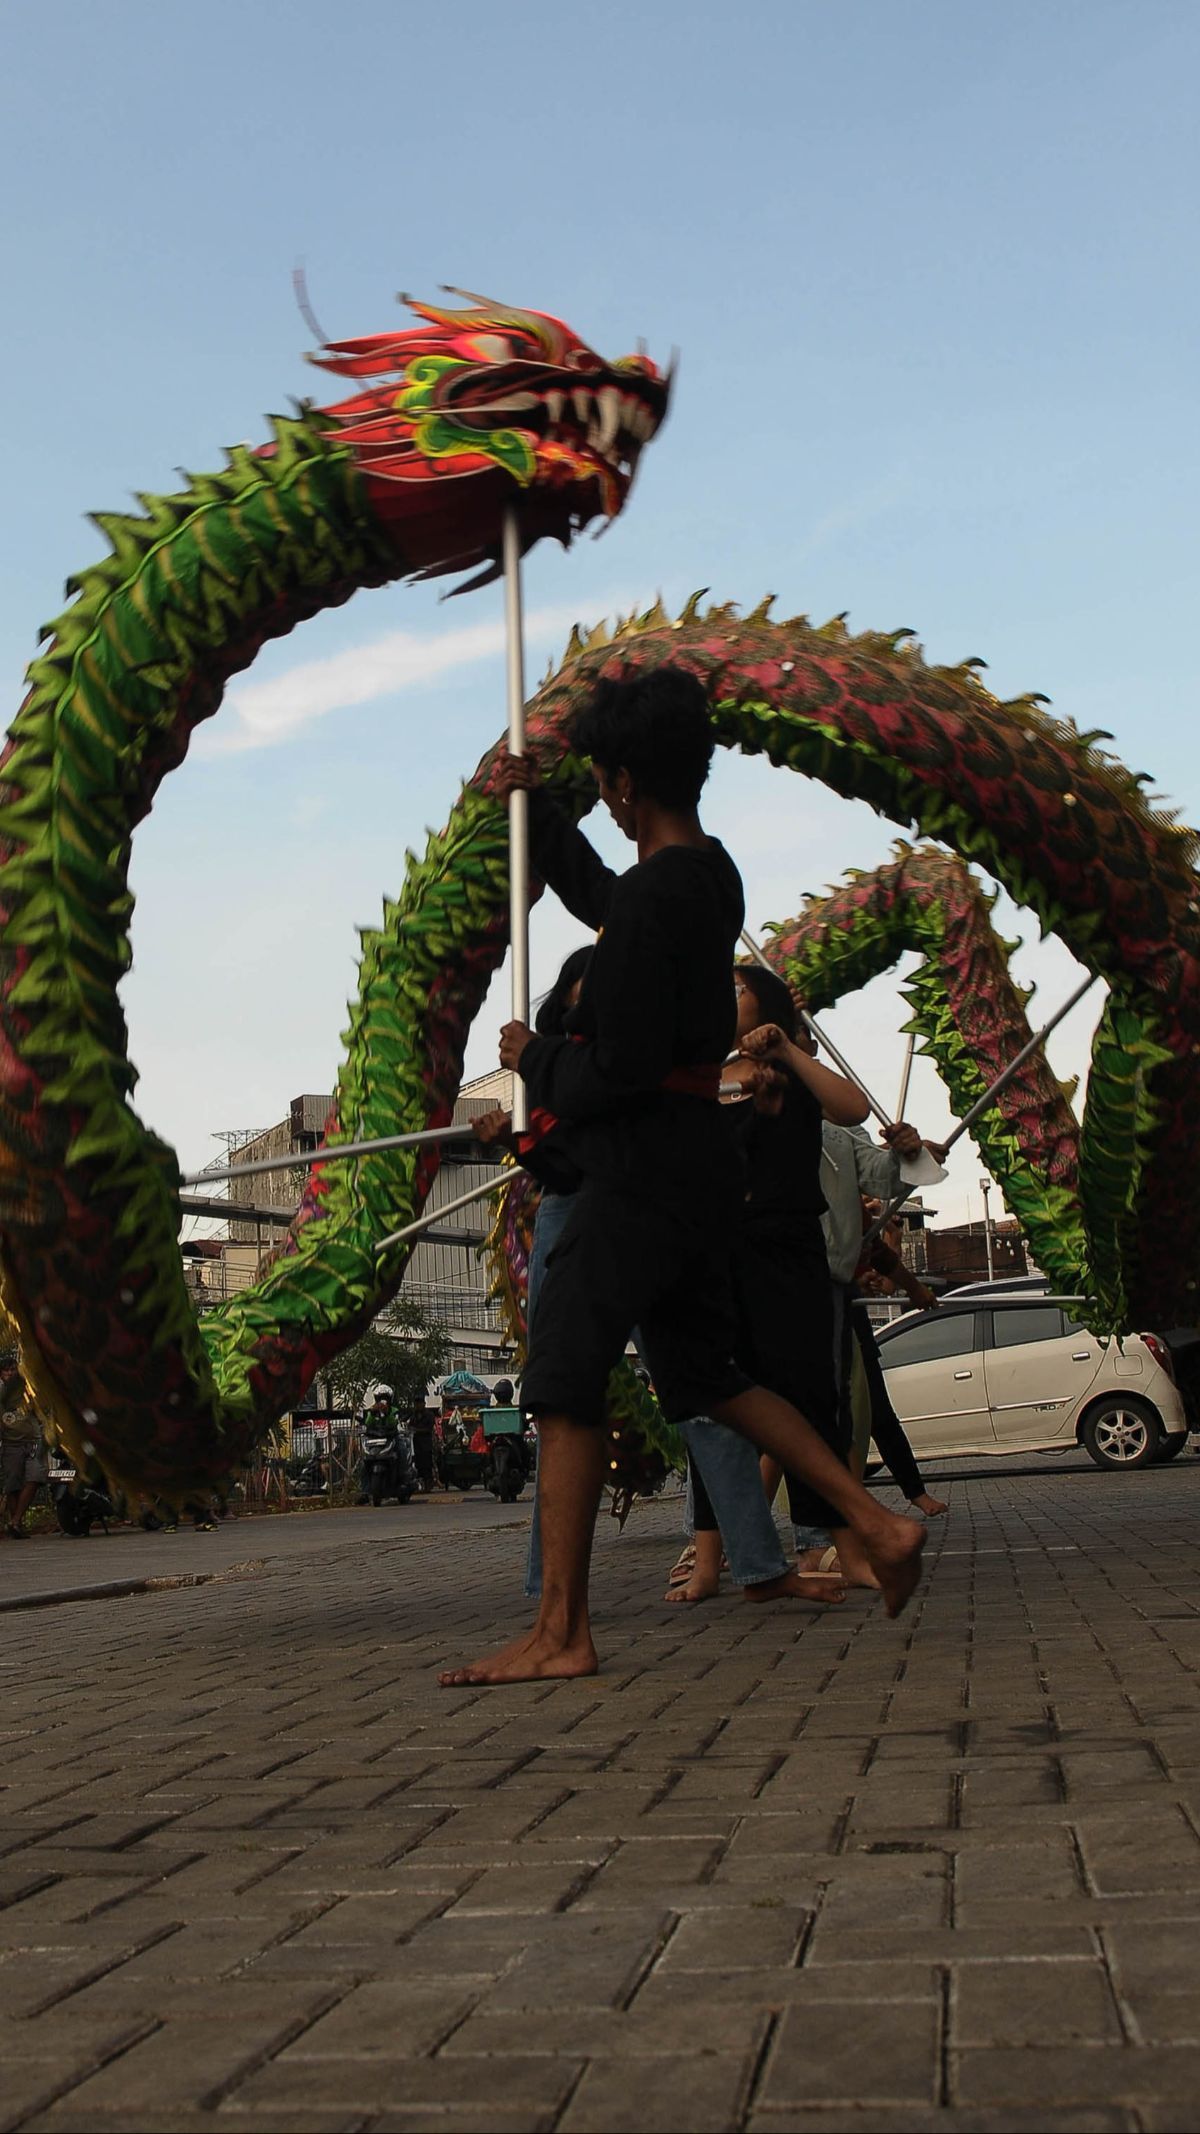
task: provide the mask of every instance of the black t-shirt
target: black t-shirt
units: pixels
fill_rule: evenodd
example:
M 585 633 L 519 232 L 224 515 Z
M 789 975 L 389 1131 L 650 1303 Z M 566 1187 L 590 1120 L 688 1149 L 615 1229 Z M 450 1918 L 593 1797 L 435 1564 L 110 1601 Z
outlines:
M 720 1065 L 732 1045 L 736 1019 L 732 966 L 745 911 L 738 869 L 718 841 L 665 848 L 619 877 L 607 868 L 570 820 L 547 795 L 537 795 L 531 813 L 532 864 L 575 915 L 601 932 L 564 1038 L 533 1037 L 521 1057 L 520 1070 L 532 1100 L 564 1123 L 572 1155 L 588 1177 L 692 1199 L 712 1190 L 736 1181 L 737 1161 L 730 1127 L 715 1101 L 664 1092 L 663 1082 L 673 1068 Z
M 752 1243 L 809 1241 L 826 1205 L 819 1181 L 822 1146 L 822 1111 L 818 1100 L 806 1086 L 789 1075 L 780 1112 L 776 1117 L 759 1112 L 750 1101 L 732 1108 L 746 1169 L 742 1233 Z

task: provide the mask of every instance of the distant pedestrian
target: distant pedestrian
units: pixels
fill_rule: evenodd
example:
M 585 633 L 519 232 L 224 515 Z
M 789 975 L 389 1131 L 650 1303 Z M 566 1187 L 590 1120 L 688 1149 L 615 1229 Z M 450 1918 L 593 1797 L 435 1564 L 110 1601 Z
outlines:
M 39 1487 L 48 1479 L 48 1464 L 42 1425 L 18 1370 L 10 1365 L 0 1385 L 0 1483 L 5 1499 L 6 1534 L 13 1541 L 28 1538 L 23 1522 Z
M 422 1403 L 417 1403 L 410 1410 L 410 1427 L 415 1463 L 422 1492 L 427 1493 L 432 1489 L 434 1480 L 434 1428 L 436 1411 Z

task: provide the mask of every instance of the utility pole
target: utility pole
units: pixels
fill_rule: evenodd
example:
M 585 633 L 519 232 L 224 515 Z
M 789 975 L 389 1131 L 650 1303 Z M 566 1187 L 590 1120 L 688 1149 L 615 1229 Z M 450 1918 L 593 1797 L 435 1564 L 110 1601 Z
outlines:
M 987 1274 L 988 1282 L 994 1281 L 994 1252 L 992 1220 L 990 1214 L 989 1198 L 992 1181 L 986 1176 L 980 1180 L 980 1186 L 983 1197 Z

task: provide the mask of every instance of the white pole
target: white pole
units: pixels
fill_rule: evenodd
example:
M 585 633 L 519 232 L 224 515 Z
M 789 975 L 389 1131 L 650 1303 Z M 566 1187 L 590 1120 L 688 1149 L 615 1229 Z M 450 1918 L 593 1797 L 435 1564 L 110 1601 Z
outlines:
M 895 1123 L 876 1100 L 860 1077 L 807 1011 L 801 1010 L 801 1019 L 814 1038 L 825 1050 L 842 1073 L 858 1087 L 879 1123 L 886 1127 Z M 777 976 L 765 955 L 748 931 L 743 929 L 741 940 L 752 956 L 762 967 Z
M 984 1218 L 987 1276 L 989 1283 L 994 1280 L 994 1256 L 992 1223 L 990 1215 L 990 1199 L 991 1181 L 986 1176 L 980 1182 L 984 1206 Z
M 1018 1071 L 1097 981 L 1099 974 L 1092 974 L 1083 981 L 1040 1030 L 1036 1032 L 1003 1071 L 998 1075 L 955 1128 L 944 1145 L 946 1150 L 950 1149 L 992 1103 L 997 1095 L 1008 1085 Z
M 896 1108 L 896 1116 L 899 1121 L 904 1119 L 915 1049 L 915 1033 L 909 1032 Z
M 474 1132 L 474 1123 L 466 1122 L 391 1136 L 349 1142 L 213 1170 L 209 1169 L 183 1176 L 180 1184 L 185 1187 L 198 1186 L 273 1172 L 311 1166 L 404 1147 L 416 1146 L 441 1140 L 470 1137 Z
M 528 1025 L 530 1014 L 529 935 L 529 847 L 528 794 L 515 790 L 509 797 L 510 945 L 512 976 L 511 1020 Z M 508 718 L 507 745 L 512 757 L 525 755 L 525 699 L 520 527 L 517 507 L 509 504 L 504 513 L 502 546 L 505 586 L 507 708 Z M 520 1076 L 513 1072 L 512 1124 L 516 1132 L 528 1129 L 528 1099 Z
M 502 1172 L 432 1210 L 426 1212 L 419 1218 L 379 1241 L 375 1248 L 377 1257 L 396 1244 L 425 1230 L 445 1216 L 462 1208 L 509 1184 L 522 1170 L 522 1166 L 508 1166 Z
M 994 1101 L 1028 1059 L 1040 1046 L 1097 981 L 1099 973 L 1086 977 L 1039 1031 L 1034 1034 L 1008 1065 L 993 1081 L 954 1129 L 942 1147 L 944 1155 Z M 907 1186 L 883 1211 L 865 1235 L 864 1244 L 880 1233 L 909 1196 L 911 1188 Z

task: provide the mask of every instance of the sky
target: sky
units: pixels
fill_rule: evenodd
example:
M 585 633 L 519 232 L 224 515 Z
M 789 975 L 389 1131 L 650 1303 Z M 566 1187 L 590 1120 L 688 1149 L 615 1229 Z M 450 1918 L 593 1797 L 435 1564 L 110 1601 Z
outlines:
M 335 338 L 403 324 L 394 295 L 453 283 L 560 315 L 604 353 L 682 351 L 674 405 L 625 514 L 600 543 L 535 551 L 526 568 L 530 681 L 565 642 L 570 623 L 704 587 L 749 606 L 773 590 L 783 614 L 848 612 L 851 627 L 913 627 L 935 661 L 982 655 L 998 695 L 1042 689 L 1058 713 L 1113 732 L 1115 749 L 1194 821 L 1200 814 L 1194 574 L 1197 478 L 1196 83 L 1200 16 L 1191 0 L 1018 0 L 983 8 L 952 0 L 802 0 L 492 7 L 363 0 L 344 18 L 312 0 L 27 3 L 0 11 L 0 60 L 12 84 L 3 131 L 7 509 L 0 524 L 0 664 L 14 711 L 39 626 L 62 609 L 62 579 L 102 550 L 83 514 L 177 485 L 176 469 L 217 467 L 225 444 L 265 436 L 263 415 L 319 388 L 291 281 L 302 263 L 317 316 Z M 500 591 L 442 604 L 434 587 L 371 591 L 266 649 L 163 790 L 133 846 L 134 967 L 124 989 L 142 1115 L 194 1166 L 217 1154 L 216 1133 L 277 1120 L 294 1094 L 333 1087 L 358 938 L 504 722 Z M 813 783 L 734 757 L 714 773 L 705 818 L 742 864 L 752 927 L 791 917 L 808 893 L 888 857 L 895 827 Z M 890 1110 L 900 1082 L 906 1009 L 886 976 L 831 1014 L 829 1030 Z M 1003 900 L 996 913 L 1040 1021 L 1072 990 L 1072 959 Z M 931 1202 L 941 1221 L 980 1216 L 980 1163 L 966 1142 Z M 546 902 L 533 919 L 534 986 L 544 989 L 579 930 Z M 1085 1074 L 1099 988 L 1052 1041 L 1058 1072 Z M 917 1062 L 907 1111 L 939 1137 L 951 1118 L 933 1067 Z M 492 1066 L 507 977 L 496 982 L 471 1040 L 470 1072 Z

